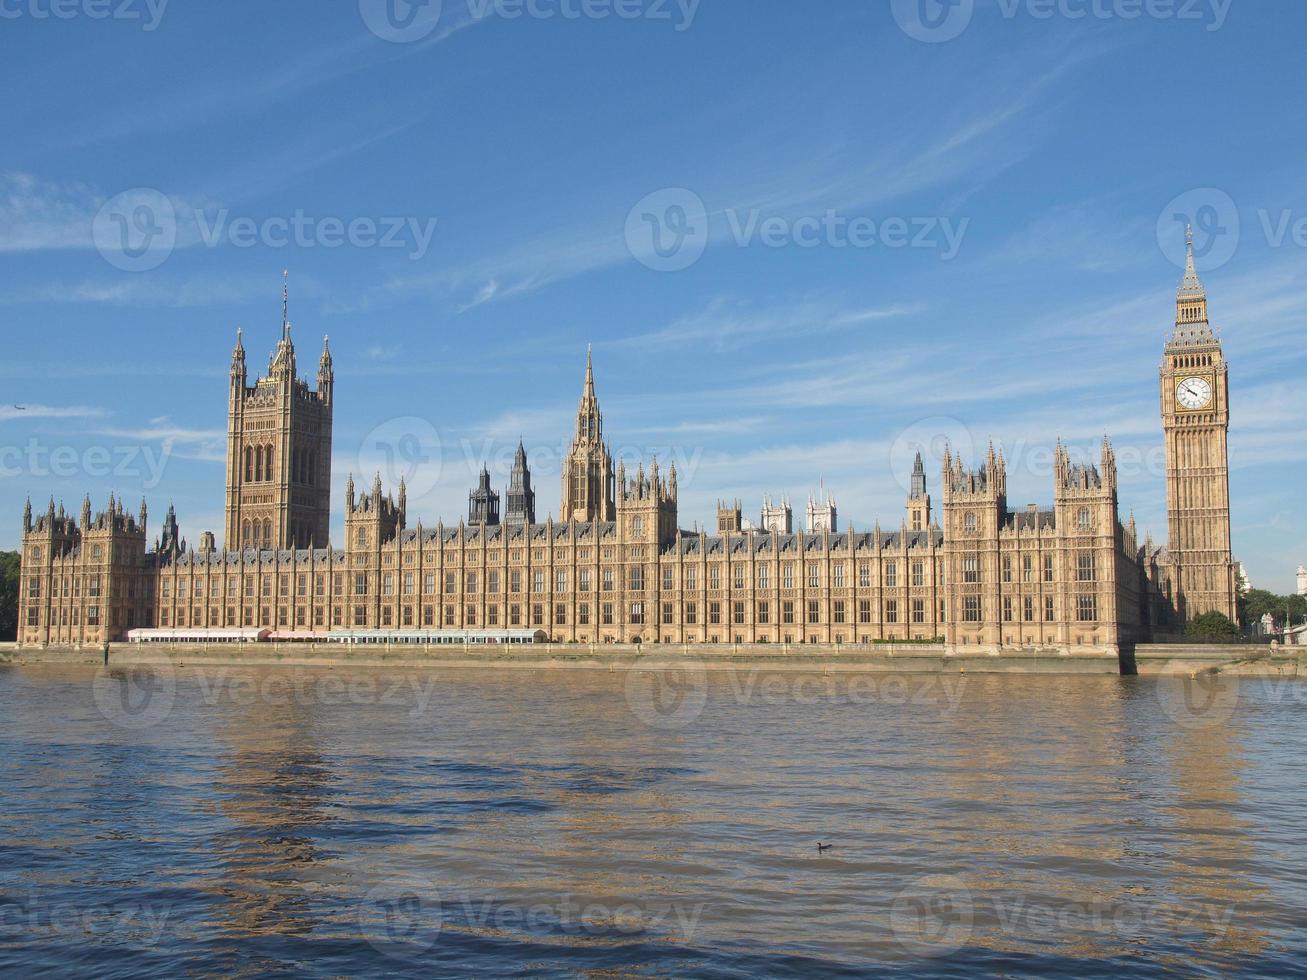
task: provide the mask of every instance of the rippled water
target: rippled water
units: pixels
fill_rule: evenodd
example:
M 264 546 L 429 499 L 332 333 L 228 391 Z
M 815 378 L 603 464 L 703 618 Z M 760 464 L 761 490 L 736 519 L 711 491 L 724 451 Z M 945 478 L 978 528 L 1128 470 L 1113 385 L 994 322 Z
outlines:
M 713 674 L 650 713 L 642 680 L 625 673 L 536 671 L 398 673 L 178 670 L 161 676 L 49 667 L 0 669 L 0 970 L 93 972 L 100 976 L 284 973 L 591 976 L 923 975 L 1302 974 L 1307 931 L 1307 806 L 1304 788 L 1307 698 L 1288 682 L 1244 682 L 1226 711 L 1195 721 L 1147 679 L 1104 677 L 950 677 L 859 680 L 795 675 Z M 157 695 L 149 706 L 131 699 L 140 684 Z

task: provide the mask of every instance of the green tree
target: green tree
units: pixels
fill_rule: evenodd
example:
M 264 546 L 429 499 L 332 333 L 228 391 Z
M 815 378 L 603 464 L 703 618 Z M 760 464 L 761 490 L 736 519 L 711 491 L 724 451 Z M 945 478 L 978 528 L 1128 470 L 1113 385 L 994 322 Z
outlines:
M 1284 626 L 1287 617 L 1290 625 L 1300 624 L 1307 615 L 1307 598 L 1297 595 L 1279 596 L 1266 590 L 1253 589 L 1240 602 L 1240 617 L 1245 627 L 1252 628 L 1259 624 L 1263 616 L 1269 613 L 1278 626 Z
M 20 570 L 20 557 L 18 552 L 0 552 L 0 641 L 12 641 L 16 639 L 17 633 L 18 603 Z
M 1199 642 L 1214 643 L 1222 643 L 1237 642 L 1242 636 L 1240 628 L 1226 616 L 1218 611 L 1210 611 L 1199 616 L 1189 622 L 1186 628 L 1186 637 Z

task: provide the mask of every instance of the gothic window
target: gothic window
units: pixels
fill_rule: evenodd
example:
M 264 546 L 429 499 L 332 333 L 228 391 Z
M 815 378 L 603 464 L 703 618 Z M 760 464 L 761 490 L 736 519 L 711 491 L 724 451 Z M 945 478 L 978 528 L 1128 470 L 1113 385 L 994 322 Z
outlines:
M 977 519 L 975 514 L 971 512 L 965 513 L 964 522 L 964 528 L 967 533 L 975 533 L 977 529 Z
M 897 587 L 897 563 L 893 560 L 889 560 L 885 566 L 885 587 Z
M 271 482 L 274 478 L 274 452 L 272 446 L 266 447 L 266 461 L 265 466 L 266 480 Z
M 1077 528 L 1080 530 L 1089 530 L 1091 527 L 1091 515 L 1088 509 L 1083 508 L 1078 512 L 1077 519 Z
M 963 596 L 963 622 L 981 622 L 981 605 L 979 596 Z
M 759 589 L 769 589 L 770 566 L 767 564 L 758 565 L 757 576 Z
M 1078 596 L 1077 605 L 1077 618 L 1079 622 L 1093 622 L 1097 620 L 1097 613 L 1096 596 L 1092 594 Z
M 1054 557 L 1051 555 L 1045 555 L 1044 560 L 1044 582 L 1054 582 Z
M 252 482 L 254 478 L 253 459 L 253 452 L 251 448 L 247 446 L 244 451 L 245 467 L 245 482 Z
M 914 561 L 912 564 L 912 585 L 916 587 L 920 587 L 924 585 L 924 563 L 921 561 Z
M 638 536 L 642 534 L 643 530 L 643 522 L 641 517 L 634 517 L 631 522 L 631 532 L 633 536 Z
M 1030 596 L 1025 596 L 1023 600 L 1023 617 L 1026 622 L 1032 622 L 1034 618 L 1033 605 L 1033 598 Z
M 885 604 L 885 623 L 898 623 L 898 605 L 897 600 L 887 600 Z
M 1092 582 L 1096 580 L 1095 567 L 1095 557 L 1093 553 L 1083 553 L 1077 556 L 1077 580 L 1081 582 Z

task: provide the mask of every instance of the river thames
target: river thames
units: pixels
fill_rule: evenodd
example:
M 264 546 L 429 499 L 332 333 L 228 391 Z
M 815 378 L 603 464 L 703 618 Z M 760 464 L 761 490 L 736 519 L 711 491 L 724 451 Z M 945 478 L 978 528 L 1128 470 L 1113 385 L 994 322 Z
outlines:
M 88 972 L 103 977 L 199 975 L 703 976 L 924 975 L 1155 976 L 1302 975 L 1307 935 L 1307 688 L 1294 681 L 954 675 L 891 676 L 554 670 L 400 671 L 0 667 L 0 972 Z

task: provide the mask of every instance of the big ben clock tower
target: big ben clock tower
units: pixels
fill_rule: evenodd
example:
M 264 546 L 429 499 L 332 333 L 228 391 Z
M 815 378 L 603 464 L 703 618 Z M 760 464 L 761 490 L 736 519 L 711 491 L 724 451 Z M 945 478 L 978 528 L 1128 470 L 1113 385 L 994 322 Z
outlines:
M 1219 611 L 1234 621 L 1237 614 L 1234 564 L 1232 558 L 1228 474 L 1228 370 L 1219 340 L 1209 324 L 1206 292 L 1197 274 L 1190 230 L 1186 272 L 1177 296 L 1177 317 L 1174 331 L 1166 346 L 1160 372 L 1162 417 L 1165 436 L 1169 538 L 1169 549 L 1174 568 L 1175 604 L 1182 620 L 1190 620 L 1208 611 Z

